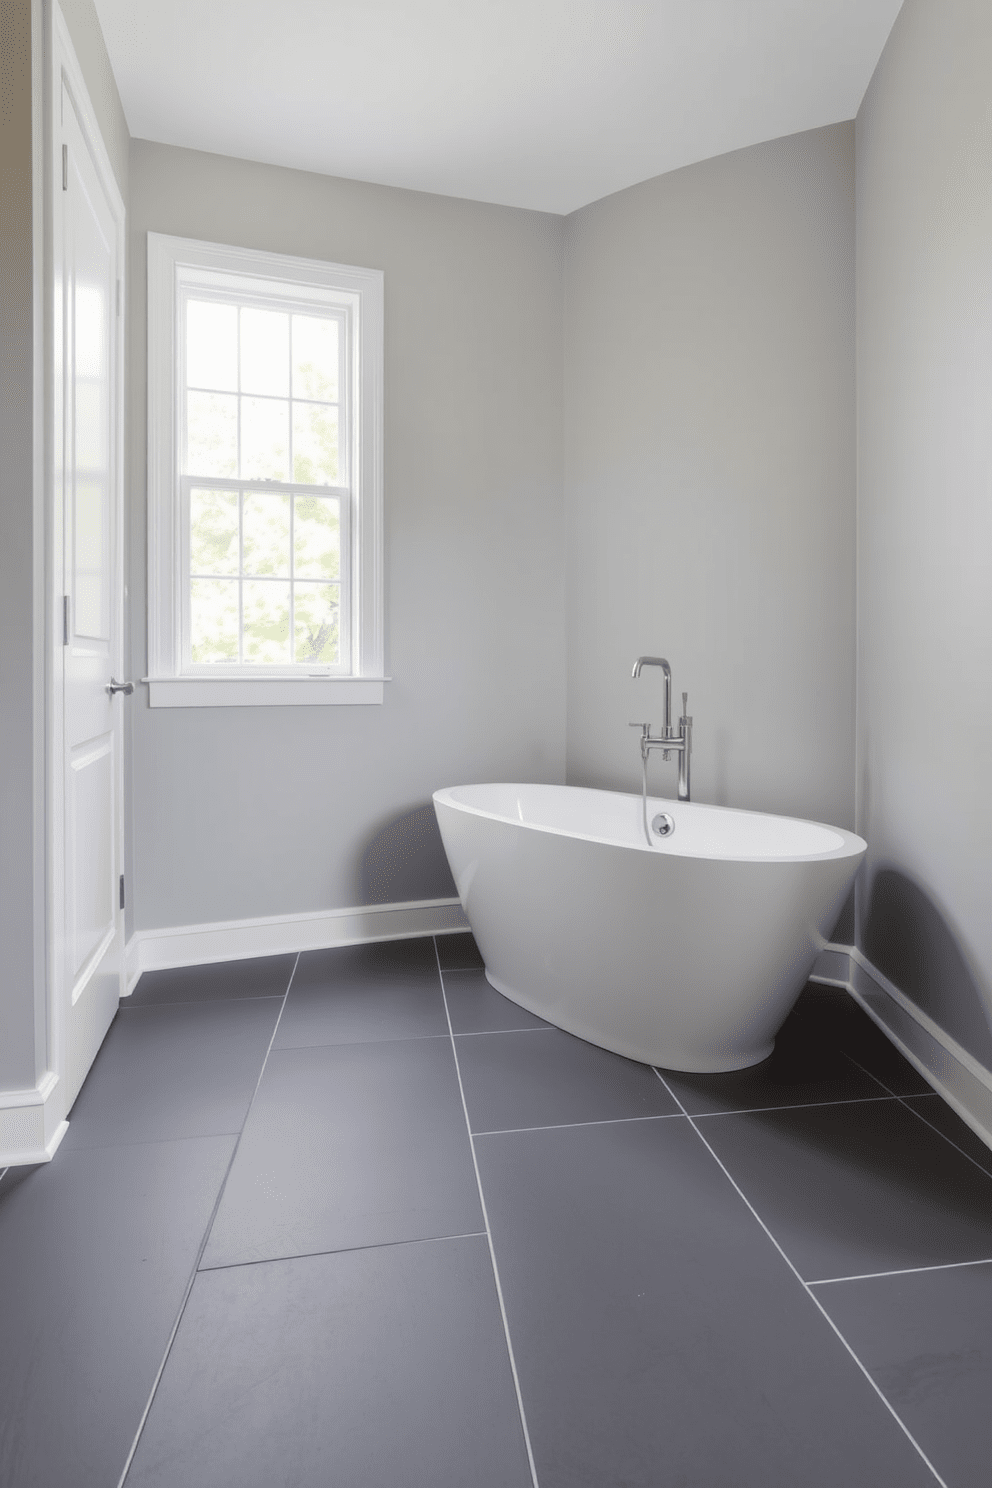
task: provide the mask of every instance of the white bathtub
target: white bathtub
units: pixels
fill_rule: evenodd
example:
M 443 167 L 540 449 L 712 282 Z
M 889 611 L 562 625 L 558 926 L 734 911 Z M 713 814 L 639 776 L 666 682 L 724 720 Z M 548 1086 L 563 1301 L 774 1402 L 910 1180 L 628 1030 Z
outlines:
M 665 810 L 675 821 L 674 835 L 649 846 L 643 837 L 640 796 L 561 786 L 491 783 L 439 790 L 433 797 L 441 833 L 460 898 L 494 987 L 520 1005 L 579 1037 L 639 1061 L 685 1071 L 726 1071 L 751 1066 L 770 1055 L 777 1031 L 808 977 L 819 948 L 832 929 L 867 847 L 851 832 L 802 820 L 661 799 L 649 800 L 648 817 Z

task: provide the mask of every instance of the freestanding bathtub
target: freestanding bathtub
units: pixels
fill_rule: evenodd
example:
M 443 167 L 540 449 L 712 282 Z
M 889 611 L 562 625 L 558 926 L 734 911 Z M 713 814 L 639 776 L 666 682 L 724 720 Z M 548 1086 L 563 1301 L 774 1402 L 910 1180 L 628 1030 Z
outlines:
M 488 981 L 505 996 L 570 1033 L 638 1061 L 683 1071 L 728 1071 L 756 1064 L 772 1053 L 774 1037 L 808 977 L 819 948 L 830 934 L 867 847 L 851 832 L 803 820 L 662 799 L 649 800 L 648 814 L 666 811 L 676 824 L 670 836 L 648 846 L 641 825 L 642 797 L 574 787 L 525 784 L 483 784 L 439 790 L 433 797 L 440 830 L 462 905 L 484 959 Z

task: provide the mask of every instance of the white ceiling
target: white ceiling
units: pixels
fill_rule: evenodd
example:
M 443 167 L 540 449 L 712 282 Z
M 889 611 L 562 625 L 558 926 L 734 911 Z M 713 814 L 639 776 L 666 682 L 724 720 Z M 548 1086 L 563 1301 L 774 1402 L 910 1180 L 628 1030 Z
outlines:
M 638 181 L 736 148 L 854 117 L 902 0 L 278 0 L 95 0 L 132 136 L 361 180 L 564 214 Z

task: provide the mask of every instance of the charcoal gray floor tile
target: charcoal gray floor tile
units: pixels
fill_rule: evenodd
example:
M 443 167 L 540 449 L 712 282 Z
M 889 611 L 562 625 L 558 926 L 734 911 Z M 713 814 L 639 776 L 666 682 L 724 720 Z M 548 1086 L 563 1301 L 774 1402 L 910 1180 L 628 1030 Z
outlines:
M 115 1488 L 161 1363 L 235 1140 L 222 1136 L 135 1146 L 66 1152 L 63 1144 L 52 1163 L 25 1171 L 0 1196 L 0 1482 L 13 1488 Z
M 274 997 L 125 1008 L 117 1015 L 70 1114 L 64 1149 L 166 1140 L 239 1131 L 243 1124 L 283 1000 Z
M 992 1180 L 896 1100 L 883 1100 L 699 1118 L 699 1128 L 802 1275 L 811 1281 L 907 1267 L 980 1259 L 992 1254 Z
M 992 1264 L 853 1282 L 817 1288 L 817 1296 L 950 1488 L 986 1488 L 992 1475 L 992 1415 L 988 1409 L 992 1393 Z
M 677 1106 L 649 1067 L 626 1059 L 553 1028 L 526 1032 L 457 1036 L 456 1043 L 466 1102 L 473 1132 L 496 1131 L 581 1122 L 614 1120 L 677 1114 Z
M 410 939 L 375 942 L 304 952 L 300 956 L 293 982 L 303 987 L 328 985 L 337 979 L 398 974 L 412 975 L 420 973 L 437 979 L 437 959 L 432 935 Z
M 208 1000 L 279 996 L 285 995 L 296 960 L 295 953 L 188 967 L 143 972 L 131 995 L 123 1001 L 125 1007 L 147 1006 L 157 1004 Z
M 921 1116 L 926 1122 L 940 1131 L 945 1138 L 964 1152 L 986 1172 L 992 1173 L 992 1151 L 965 1123 L 939 1095 L 932 1091 L 929 1095 L 905 1098 L 906 1105 Z
M 8 1189 L 20 1183 L 31 1172 L 44 1165 L 40 1164 L 10 1167 L 0 1170 L 0 1201 Z
M 204 1256 L 205 1267 L 480 1231 L 483 1223 L 450 1040 L 415 1039 L 271 1051 Z
M 799 999 L 794 1016 L 803 1025 L 807 1042 L 816 1041 L 823 1048 L 833 1048 L 847 1054 L 895 1095 L 930 1093 L 931 1087 L 847 992 L 811 984 Z
M 475 1143 L 540 1488 L 575 1488 L 579 1484 L 653 1488 L 932 1488 L 932 1477 L 864 1377 L 684 1119 L 569 1128 L 479 1137 Z
M 289 1484 L 299 1488 L 530 1488 L 531 1483 L 486 1240 L 462 1239 L 368 1249 L 199 1274 L 131 1468 L 126 1488 L 269 1488 Z
M 444 990 L 453 1032 L 458 1033 L 473 1033 L 549 1027 L 547 1023 L 505 997 L 489 984 L 482 969 L 457 970 L 444 973 Z
M 273 1047 L 279 1048 L 422 1037 L 448 1037 L 448 1028 L 440 979 L 435 972 L 432 978 L 399 974 L 353 978 L 339 977 L 324 985 L 291 986 Z
M 442 971 L 462 969 L 481 969 L 485 964 L 471 932 L 436 935 L 437 955 Z
M 688 1074 L 683 1072 L 662 1070 L 662 1076 L 690 1115 L 717 1112 L 874 1097 L 887 1093 L 883 1087 L 848 1058 L 832 1036 L 834 1028 L 809 1015 L 809 1007 L 801 1007 L 791 1014 L 776 1037 L 774 1051 L 768 1059 L 748 1069 L 720 1074 Z

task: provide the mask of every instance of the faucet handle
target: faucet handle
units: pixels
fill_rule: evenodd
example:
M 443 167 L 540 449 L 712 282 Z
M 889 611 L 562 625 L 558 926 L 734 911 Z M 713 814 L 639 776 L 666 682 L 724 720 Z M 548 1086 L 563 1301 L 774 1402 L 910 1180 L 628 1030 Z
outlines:
M 635 721 L 630 721 L 628 724 L 629 727 L 639 727 L 642 731 L 642 737 L 648 737 L 650 733 L 651 725 L 649 722 L 642 723 Z
M 687 691 L 682 691 L 682 714 L 684 718 L 687 713 Z

